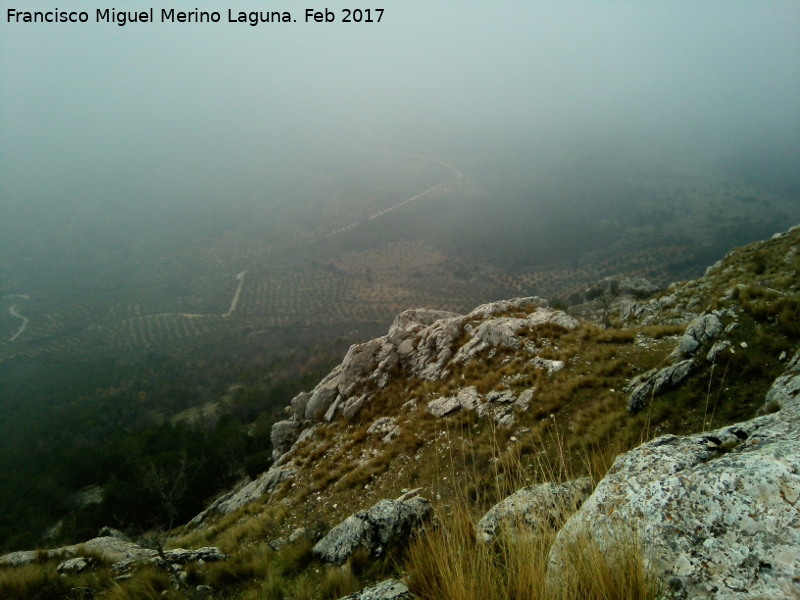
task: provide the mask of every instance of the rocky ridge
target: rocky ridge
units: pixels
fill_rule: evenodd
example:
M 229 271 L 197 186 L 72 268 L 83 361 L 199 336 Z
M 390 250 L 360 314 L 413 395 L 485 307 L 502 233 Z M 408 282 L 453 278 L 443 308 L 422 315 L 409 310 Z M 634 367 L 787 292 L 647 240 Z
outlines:
M 545 522 L 560 529 L 549 555 L 548 586 L 568 576 L 566 556 L 574 543 L 588 537 L 609 553 L 627 535 L 642 545 L 646 565 L 663 582 L 665 599 L 795 598 L 800 585 L 800 516 L 800 274 L 800 227 L 763 242 L 734 250 L 699 279 L 677 284 L 655 295 L 645 283 L 600 286 L 615 293 L 566 312 L 535 296 L 485 304 L 465 315 L 428 310 L 408 310 L 396 318 L 386 335 L 351 347 L 341 363 L 313 389 L 294 398 L 272 430 L 274 464 L 265 474 L 216 500 L 189 524 L 197 532 L 209 532 L 227 519 L 242 525 L 268 505 L 283 507 L 291 516 L 273 538 L 297 528 L 301 506 L 335 524 L 325 535 L 314 536 L 313 554 L 321 563 L 344 564 L 362 547 L 373 559 L 407 543 L 425 524 L 446 517 L 449 507 L 445 484 L 466 485 L 479 465 L 488 465 L 491 478 L 505 476 L 500 466 L 508 457 L 542 456 L 554 440 L 564 454 L 595 431 L 605 414 L 641 430 L 645 441 L 620 454 L 606 473 L 532 482 L 488 509 L 477 525 L 477 540 L 489 543 L 508 524 L 535 529 Z M 405 583 L 389 579 L 346 598 L 413 598 Z M 601 315 L 612 322 L 608 330 L 567 313 Z M 624 427 L 611 423 L 598 439 L 614 439 Z M 469 443 L 475 455 L 454 460 L 454 452 Z M 477 449 L 490 434 L 492 447 L 482 455 Z M 352 505 L 341 506 L 344 497 L 354 498 Z M 21 557 L 1 557 L 8 564 Z M 65 551 L 69 561 L 80 557 Z

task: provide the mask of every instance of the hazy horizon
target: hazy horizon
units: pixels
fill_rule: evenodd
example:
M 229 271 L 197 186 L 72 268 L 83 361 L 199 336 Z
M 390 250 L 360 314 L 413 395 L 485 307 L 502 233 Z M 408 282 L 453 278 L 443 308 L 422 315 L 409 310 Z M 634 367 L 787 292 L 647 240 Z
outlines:
M 800 122 L 800 5 L 793 2 L 675 2 L 653 2 L 417 3 L 387 4 L 380 23 L 304 23 L 304 9 L 293 4 L 237 3 L 232 10 L 291 10 L 297 23 L 237 24 L 28 24 L 3 22 L 0 26 L 0 165 L 4 290 L 24 293 L 51 277 L 45 264 L 53 257 L 95 273 L 107 269 L 116 258 L 150 260 L 164 243 L 172 252 L 185 236 L 217 238 L 226 232 L 254 226 L 252 211 L 267 213 L 298 194 L 303 181 L 324 180 L 324 172 L 344 171 L 372 153 L 420 154 L 459 167 L 488 204 L 464 209 L 502 214 L 529 214 L 529 203 L 539 203 L 546 214 L 558 214 L 562 207 L 589 214 L 622 190 L 616 208 L 654 199 L 652 181 L 638 188 L 629 179 L 660 179 L 659 171 L 704 170 L 721 180 L 734 173 L 762 188 L 777 187 L 797 196 Z M 305 200 L 322 215 L 328 203 L 324 192 L 311 191 Z M 173 8 L 221 11 L 225 22 L 228 7 L 212 1 Z M 442 225 L 442 236 L 472 235 L 455 222 Z M 82 1 L 70 9 L 86 9 L 93 18 L 98 5 Z M 82 279 L 67 266 L 59 268 L 61 279 Z M 340 21 L 345 2 L 329 7 Z M 147 9 L 150 4 L 134 1 L 125 9 Z

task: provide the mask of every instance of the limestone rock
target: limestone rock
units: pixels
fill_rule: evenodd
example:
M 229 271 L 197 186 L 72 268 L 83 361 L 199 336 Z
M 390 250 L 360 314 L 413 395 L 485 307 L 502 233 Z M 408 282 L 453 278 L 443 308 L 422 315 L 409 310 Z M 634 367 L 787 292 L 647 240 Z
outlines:
M 183 565 L 198 562 L 214 562 L 227 559 L 227 556 L 215 547 L 203 547 L 201 548 L 188 550 L 179 548 L 165 551 L 162 559 L 159 555 L 153 559 L 154 564 L 164 567 L 170 565 Z
M 563 369 L 565 365 L 564 361 L 549 359 L 545 359 L 537 356 L 530 360 L 530 364 L 537 368 L 544 370 L 550 375 Z
M 548 301 L 540 297 L 534 296 L 528 297 L 510 299 L 497 301 L 481 305 L 472 310 L 467 317 L 486 319 L 492 316 L 517 310 L 522 310 L 534 307 L 540 307 L 544 308 L 548 307 Z
M 534 389 L 524 390 L 518 398 L 509 390 L 500 391 L 496 390 L 488 393 L 485 398 L 481 397 L 474 385 L 460 389 L 455 396 L 441 397 L 427 403 L 427 412 L 436 417 L 443 417 L 461 410 L 470 410 L 482 417 L 487 417 L 496 421 L 500 426 L 509 427 L 515 423 L 514 408 L 518 407 L 521 411 L 527 409 L 533 396 Z
M 363 393 L 361 396 L 348 398 L 342 405 L 341 412 L 344 417 L 349 420 L 353 418 L 357 414 L 367 401 L 368 395 Z
M 775 409 L 795 408 L 800 410 L 800 350 L 794 356 L 787 366 L 787 371 L 776 379 L 765 397 L 765 403 L 763 409 L 766 412 L 771 412 Z
M 427 410 L 430 414 L 436 417 L 442 417 L 457 411 L 463 408 L 456 395 L 448 397 L 441 397 L 433 400 L 428 403 Z
M 47 558 L 64 558 L 66 563 L 68 558 L 80 558 L 81 553 L 85 552 L 99 556 L 102 560 L 112 563 L 117 563 L 123 561 L 131 561 L 138 562 L 152 559 L 156 554 L 155 550 L 147 549 L 131 542 L 109 536 L 104 536 L 91 539 L 81 544 L 71 545 L 45 551 Z M 18 551 L 0 557 L 0 565 L 19 566 L 33 562 L 37 559 L 39 553 L 35 551 Z M 78 568 L 79 562 L 71 562 L 63 568 L 68 569 Z
M 411 309 L 400 313 L 394 320 L 389 330 L 387 337 L 388 341 L 396 346 L 398 346 L 406 339 L 423 328 L 431 325 L 435 322 L 440 320 L 460 317 L 461 315 L 451 312 L 426 309 Z
M 271 440 L 273 448 L 272 455 L 273 460 L 275 460 L 288 451 L 299 435 L 300 425 L 297 421 L 291 420 L 283 420 L 275 423 L 271 429 Z
M 379 362 L 378 357 L 382 349 L 384 338 L 377 338 L 364 343 L 351 346 L 344 358 L 341 365 L 341 372 L 338 382 L 338 392 L 345 398 L 350 396 L 359 384 L 363 383 L 376 368 Z
M 496 309 L 493 305 L 486 305 L 471 312 L 468 318 L 476 313 L 485 317 L 475 328 L 468 324 L 464 327 L 471 335 L 471 339 L 458 350 L 453 360 L 464 363 L 474 358 L 480 353 L 488 349 L 519 349 L 523 343 L 522 332 L 529 328 L 533 328 L 546 324 L 551 324 L 568 329 L 572 329 L 578 326 L 578 320 L 561 311 L 542 307 L 538 307 L 529 314 L 523 317 L 507 317 L 487 318 L 484 313 L 493 314 Z M 526 302 L 522 306 L 529 306 Z
M 627 409 L 629 413 L 634 414 L 643 408 L 648 402 L 651 396 L 675 387 L 687 378 L 694 366 L 694 359 L 688 359 L 658 370 L 654 370 L 632 380 L 628 387 L 632 389 L 628 400 Z
M 295 420 L 301 420 L 305 418 L 305 413 L 308 402 L 311 396 L 312 395 L 306 392 L 302 392 L 291 400 L 291 404 L 290 411 Z
M 503 525 L 518 526 L 524 525 L 531 528 L 543 525 L 558 528 L 571 514 L 575 512 L 591 493 L 592 484 L 590 479 L 585 477 L 559 484 L 547 483 L 522 488 L 490 509 L 478 523 L 476 535 L 478 541 L 485 543 L 492 541 Z
M 32 550 L 30 551 L 16 551 L 0 556 L 0 566 L 12 566 L 10 567 L 22 566 L 34 562 L 37 558 L 38 552 Z
M 367 433 L 371 435 L 378 435 L 382 436 L 382 443 L 390 443 L 393 439 L 399 435 L 400 429 L 394 417 L 381 417 L 372 423 L 370 427 L 368 428 Z
M 589 534 L 605 548 L 614 545 L 615 532 L 632 530 L 647 551 L 647 562 L 664 581 L 670 580 L 672 598 L 743 600 L 748 598 L 795 599 L 800 571 L 800 514 L 797 509 L 800 498 L 800 411 L 796 392 L 800 374 L 791 371 L 777 380 L 771 391 L 778 398 L 788 398 L 779 412 L 709 432 L 682 437 L 662 436 L 618 457 L 610 471 L 575 515 L 563 526 L 550 553 L 551 577 L 558 577 L 566 547 L 581 534 Z
M 91 553 L 98 555 L 108 562 L 114 563 L 129 560 L 136 561 L 151 560 L 156 554 L 155 550 L 143 548 L 139 545 L 109 536 L 95 538 L 78 545 L 68 546 L 59 550 L 68 555 L 77 556 L 82 548 Z
M 644 298 L 656 293 L 660 288 L 648 279 L 640 277 L 628 277 L 626 276 L 619 279 L 619 288 L 620 294 L 627 295 L 639 298 Z
M 687 356 L 695 354 L 701 346 L 714 339 L 723 331 L 723 326 L 719 317 L 714 313 L 707 313 L 696 318 L 689 323 L 684 334 L 679 342 L 678 349 L 682 355 Z
M 86 557 L 77 557 L 68 559 L 60 563 L 56 568 L 58 573 L 63 574 L 74 574 L 83 572 L 93 567 L 95 563 L 94 559 Z
M 259 498 L 264 494 L 270 492 L 281 482 L 292 477 L 296 473 L 294 469 L 275 464 L 266 472 L 253 481 L 234 491 L 229 492 L 219 497 L 206 509 L 192 519 L 187 525 L 194 527 L 199 527 L 213 514 L 228 514 L 249 503 Z
M 440 379 L 447 364 L 453 356 L 455 343 L 462 334 L 463 317 L 453 317 L 437 321 L 430 326 L 420 331 L 416 348 L 414 352 L 409 354 L 405 364 L 410 373 L 426 380 L 433 380 Z
M 342 365 L 337 365 L 316 387 L 307 402 L 305 409 L 304 418 L 312 420 L 320 420 L 339 394 L 338 389 L 339 382 L 342 369 Z
M 706 357 L 707 362 L 715 362 L 718 356 L 722 353 L 730 349 L 731 345 L 730 341 L 726 340 L 722 340 L 714 343 Z
M 431 517 L 432 511 L 429 501 L 419 496 L 408 498 L 404 495 L 395 500 L 382 500 L 369 509 L 352 515 L 335 527 L 313 547 L 314 554 L 324 562 L 340 564 L 347 560 L 356 549 L 363 546 L 375 557 L 383 555 L 388 547 L 401 546 L 406 544 L 415 528 Z
M 394 579 L 389 579 L 355 593 L 342 598 L 339 600 L 414 600 L 407 586 L 401 581 Z

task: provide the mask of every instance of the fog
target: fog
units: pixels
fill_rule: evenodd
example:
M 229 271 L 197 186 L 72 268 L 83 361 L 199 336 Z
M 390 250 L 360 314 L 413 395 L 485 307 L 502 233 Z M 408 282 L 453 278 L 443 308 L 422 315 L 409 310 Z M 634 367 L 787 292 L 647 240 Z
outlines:
M 73 543 L 105 526 L 153 528 L 152 505 L 137 478 L 170 456 L 190 457 L 197 484 L 181 511 L 187 521 L 207 499 L 246 475 L 253 477 L 270 465 L 270 427 L 298 392 L 312 389 L 354 344 L 385 334 L 397 313 L 418 306 L 465 313 L 490 300 L 537 295 L 578 314 L 588 289 L 604 277 L 645 277 L 660 289 L 677 280 L 695 277 L 733 248 L 800 223 L 800 2 L 790 1 L 634 0 L 624 1 L 394 0 L 369 5 L 333 0 L 315 7 L 292 0 L 202 0 L 152 4 L 155 23 L 95 23 L 101 0 L 6 3 L 0 14 L 0 516 L 0 551 L 44 546 L 43 533 L 57 530 Z M 9 13 L 32 9 L 87 11 L 89 23 L 9 23 Z M 96 483 L 111 492 L 99 513 L 87 506 L 67 517 L 77 490 Z M 290 11 L 296 22 L 249 24 L 225 22 L 232 11 Z M 220 23 L 163 23 L 160 9 L 220 11 Z M 374 23 L 343 23 L 344 10 L 370 8 Z M 305 22 L 305 7 L 334 15 L 336 22 Z M 128 0 L 115 8 L 147 11 L 152 3 Z
M 795 2 L 466 2 L 391 2 L 378 23 L 341 24 L 343 2 L 329 3 L 337 23 L 304 22 L 304 8 L 292 2 L 274 3 L 265 8 L 291 11 L 297 23 L 228 24 L 227 5 L 201 1 L 175 9 L 219 10 L 223 21 L 216 24 L 31 24 L 3 22 L 0 38 L 0 173 L 6 270 L 18 278 L 36 268 L 35 261 L 21 269 L 16 253 L 30 252 L 31 239 L 70 254 L 82 243 L 112 235 L 105 245 L 164 236 L 193 209 L 201 220 L 218 218 L 217 209 L 253 196 L 269 203 L 273 190 L 290 187 L 319 163 L 352 151 L 420 152 L 455 162 L 475 172 L 489 171 L 521 189 L 549 173 L 573 179 L 563 168 L 578 154 L 579 162 L 646 164 L 664 153 L 743 166 L 754 153 L 766 169 L 779 156 L 778 178 L 793 170 L 800 126 L 800 5 Z M 235 11 L 265 10 L 263 3 L 243 2 L 230 5 Z M 86 9 L 93 22 L 98 3 L 70 3 L 70 10 Z M 128 2 L 127 10 L 149 8 L 147 2 Z M 502 198 L 504 190 L 492 190 L 491 198 Z

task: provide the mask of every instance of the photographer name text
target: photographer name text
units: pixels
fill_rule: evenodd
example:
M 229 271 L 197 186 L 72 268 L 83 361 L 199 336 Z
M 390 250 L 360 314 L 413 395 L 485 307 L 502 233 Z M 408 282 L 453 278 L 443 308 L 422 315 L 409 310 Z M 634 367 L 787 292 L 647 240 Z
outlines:
M 380 23 L 384 15 L 384 8 L 341 8 L 334 10 L 326 8 L 307 8 L 301 13 L 286 11 L 242 11 L 229 8 L 223 11 L 207 11 L 196 10 L 184 11 L 164 8 L 135 11 L 125 11 L 112 8 L 99 8 L 92 11 L 69 11 L 56 9 L 47 11 L 31 11 L 8 8 L 5 15 L 7 23 L 30 24 L 77 24 L 93 22 L 98 23 L 114 24 L 121 27 L 126 26 L 159 23 L 182 24 L 242 24 L 254 27 L 259 25 L 273 23 Z

